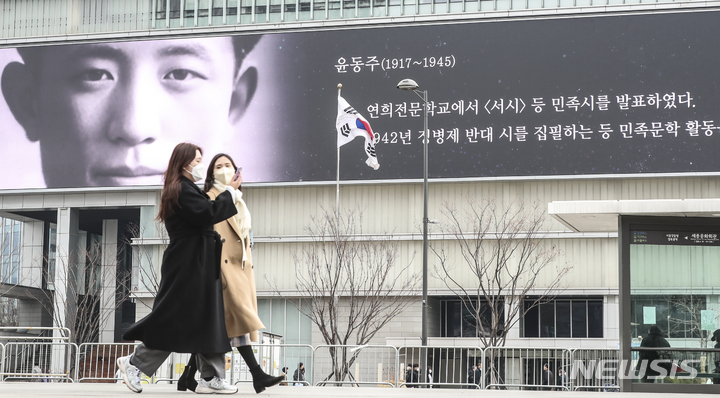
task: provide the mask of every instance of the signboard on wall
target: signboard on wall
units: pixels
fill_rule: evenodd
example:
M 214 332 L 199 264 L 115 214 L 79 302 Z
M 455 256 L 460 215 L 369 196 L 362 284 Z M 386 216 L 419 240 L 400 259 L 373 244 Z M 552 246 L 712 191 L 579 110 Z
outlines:
M 696 231 L 675 231 L 639 230 L 632 230 L 630 244 L 668 245 L 675 246 L 720 246 L 720 232 Z
M 337 84 L 343 83 L 343 97 L 370 122 L 377 136 L 376 152 L 381 166 L 377 172 L 365 165 L 361 139 L 340 148 L 342 180 L 386 180 L 422 177 L 423 103 L 417 96 L 394 87 L 403 78 L 412 78 L 429 94 L 429 177 L 450 178 L 720 172 L 720 82 L 714 69 L 720 40 L 717 11 L 703 12 L 498 21 L 277 33 L 273 34 L 85 44 L 0 49 L 2 75 L 1 128 L 3 160 L 19 171 L 0 183 L 0 189 L 59 187 L 158 185 L 174 145 L 187 140 L 203 146 L 207 161 L 218 151 L 232 155 L 247 182 L 333 181 L 335 177 Z

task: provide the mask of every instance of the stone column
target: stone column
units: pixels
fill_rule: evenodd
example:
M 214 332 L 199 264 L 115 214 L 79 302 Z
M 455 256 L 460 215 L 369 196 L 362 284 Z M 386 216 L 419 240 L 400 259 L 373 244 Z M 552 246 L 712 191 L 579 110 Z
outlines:
M 58 208 L 57 225 L 56 255 L 54 275 L 54 305 L 53 327 L 71 327 L 75 321 L 77 295 L 77 281 L 78 255 L 77 250 L 79 242 L 79 208 Z M 67 357 L 69 353 L 66 346 L 57 343 L 61 340 L 56 340 L 52 350 L 51 367 L 51 373 L 67 373 Z M 65 336 L 56 330 L 53 337 Z
M 115 295 L 117 287 L 116 273 L 118 260 L 118 220 L 114 219 L 103 220 L 102 244 L 102 257 L 100 279 L 101 277 L 100 308 L 100 320 L 99 343 L 114 343 L 115 316 L 116 302 Z

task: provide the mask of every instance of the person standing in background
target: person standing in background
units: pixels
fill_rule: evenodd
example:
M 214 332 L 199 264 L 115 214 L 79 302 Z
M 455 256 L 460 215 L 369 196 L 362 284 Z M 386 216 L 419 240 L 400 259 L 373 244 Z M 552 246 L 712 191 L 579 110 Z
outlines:
M 553 384 L 555 380 L 554 381 L 554 376 L 547 363 L 543 365 L 542 384 L 542 385 L 547 386 L 549 386 Z M 543 390 L 551 390 L 551 388 L 549 387 L 543 387 Z
M 295 382 L 295 386 L 304 386 L 304 385 L 305 377 L 305 369 L 304 365 L 301 361 L 298 365 L 298 367 L 294 373 L 293 378 Z
M 470 384 L 475 384 L 475 375 L 477 367 L 474 365 L 468 370 L 467 379 L 467 383 Z M 473 388 L 469 386 L 468 386 L 468 388 Z

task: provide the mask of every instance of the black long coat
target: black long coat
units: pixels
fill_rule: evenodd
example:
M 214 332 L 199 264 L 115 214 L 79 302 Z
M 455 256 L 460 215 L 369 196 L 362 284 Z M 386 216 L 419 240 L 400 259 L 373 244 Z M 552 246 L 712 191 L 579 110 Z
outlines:
M 646 371 L 642 378 L 644 383 L 646 381 L 648 376 L 660 376 L 659 372 L 649 366 L 654 362 L 661 359 L 661 355 L 667 357 L 668 351 L 639 351 L 639 360 L 636 366 L 636 369 L 641 369 L 642 365 L 646 366 Z M 642 339 L 640 346 L 642 347 L 659 348 L 671 347 L 668 341 L 663 337 L 659 328 L 655 326 L 651 326 L 646 337 Z M 672 365 L 668 362 L 663 361 L 656 365 L 670 372 Z
M 148 348 L 181 353 L 224 353 L 231 350 L 226 332 L 220 273 L 220 238 L 213 230 L 213 225 L 234 215 L 237 211 L 229 192 L 221 193 L 213 202 L 197 185 L 182 176 L 180 196 L 173 215 L 164 220 L 170 241 L 164 253 L 161 268 L 161 280 L 151 313 L 127 329 L 123 336 L 124 340 L 141 340 Z

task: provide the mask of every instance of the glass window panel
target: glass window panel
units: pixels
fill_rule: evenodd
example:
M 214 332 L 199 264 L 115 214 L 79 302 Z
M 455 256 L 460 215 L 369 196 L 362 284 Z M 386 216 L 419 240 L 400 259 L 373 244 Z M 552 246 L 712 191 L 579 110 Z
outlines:
M 446 301 L 446 316 L 445 321 L 446 325 L 445 329 L 447 334 L 446 333 L 446 337 L 461 337 L 461 303 L 458 301 Z
M 261 320 L 265 326 L 268 332 L 274 333 L 272 321 L 271 316 L 271 299 L 257 299 L 258 309 L 258 314 Z
M 227 5 L 227 15 L 237 16 L 239 0 L 228 0 Z M 238 20 L 235 18 L 227 21 L 230 23 L 230 22 L 234 23 Z
M 539 337 L 539 310 L 537 306 L 536 307 L 530 308 L 524 316 L 523 319 L 523 332 L 524 337 Z M 529 307 L 529 303 L 525 303 L 526 309 Z
M 603 338 L 603 302 L 598 300 L 588 300 L 588 337 L 595 338 Z
M 472 310 L 472 309 L 465 305 L 461 304 L 462 312 L 462 337 L 477 337 L 477 329 L 475 315 Z
M 57 230 L 54 224 L 50 228 L 49 232 L 48 247 L 48 266 L 46 278 L 46 287 L 50 290 L 54 290 L 54 285 L 55 265 L 57 253 Z
M 312 329 L 313 325 L 311 319 L 304 314 L 310 313 L 311 309 L 311 302 L 308 300 L 303 300 L 302 303 L 303 313 L 300 314 L 300 339 L 299 344 L 312 344 Z
M 555 313 L 554 302 L 549 303 L 544 303 L 539 306 L 540 328 L 540 337 L 555 337 Z
M 587 319 L 586 310 L 587 304 L 585 300 L 572 300 L 572 338 L 582 338 L 587 337 Z
M 285 311 L 285 299 L 272 299 L 272 315 L 273 333 L 277 334 L 281 336 L 286 336 Z
M 714 290 L 720 283 L 720 249 L 714 242 L 720 232 L 718 225 L 706 225 L 685 219 L 678 220 L 681 224 L 663 226 L 664 230 L 646 227 L 631 230 L 629 245 L 630 264 L 631 314 L 631 335 L 634 343 L 647 336 L 650 327 L 657 326 L 672 346 L 693 347 L 703 346 L 700 332 L 702 328 L 701 311 L 708 309 L 715 309 L 716 297 Z M 718 328 L 717 319 L 715 325 L 708 325 L 709 329 Z M 682 295 L 672 294 L 676 292 L 687 293 Z
M 283 339 L 284 343 L 289 344 L 299 344 L 301 332 L 300 327 L 300 314 L 298 308 L 290 302 L 288 300 L 286 308 L 287 313 L 286 324 L 286 334 Z
M 479 317 L 478 334 L 480 336 L 482 336 L 484 332 L 487 337 L 492 331 L 492 322 L 493 312 L 490 305 L 487 301 L 483 300 L 482 301 Z M 499 317 L 498 321 L 501 327 L 504 322 L 504 300 L 499 300 L 495 304 L 498 308 L 495 314 Z M 498 330 L 499 333 L 504 333 L 504 330 Z
M 571 337 L 571 318 L 570 301 L 566 300 L 560 300 L 556 302 L 556 337 L 560 338 L 562 337 L 566 338 Z

